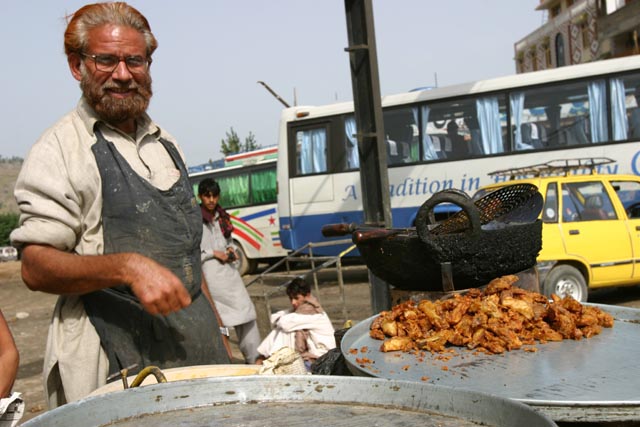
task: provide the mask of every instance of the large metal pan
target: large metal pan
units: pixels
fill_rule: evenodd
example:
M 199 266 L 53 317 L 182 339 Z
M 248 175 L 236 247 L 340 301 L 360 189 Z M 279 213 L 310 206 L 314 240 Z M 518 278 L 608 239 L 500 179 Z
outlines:
M 373 316 L 357 324 L 344 335 L 341 342 L 341 350 L 351 371 L 356 375 L 391 379 L 420 381 L 492 394 L 506 398 L 512 398 L 529 405 L 557 421 L 578 421 L 601 422 L 640 421 L 640 366 L 636 357 L 640 348 L 640 309 L 594 304 L 614 316 L 616 325 L 610 329 L 604 329 L 600 335 L 579 341 L 567 340 L 537 345 L 537 353 L 515 350 L 499 355 L 474 354 L 471 350 L 457 349 L 457 354 L 448 360 L 428 353 L 421 362 L 414 354 L 397 352 L 384 353 L 378 350 L 382 342 L 369 337 L 370 324 L 378 316 Z M 372 363 L 361 363 L 365 357 Z
M 151 385 L 89 398 L 57 408 L 25 423 L 25 427 L 44 427 L 129 426 L 142 427 L 179 426 L 183 427 L 224 426 L 306 426 L 319 423 L 328 426 L 366 427 L 375 425 L 394 426 L 456 427 L 475 426 L 518 426 L 539 427 L 556 425 L 549 418 L 518 402 L 481 393 L 413 382 L 364 378 L 307 375 L 303 376 L 263 376 L 206 378 Z

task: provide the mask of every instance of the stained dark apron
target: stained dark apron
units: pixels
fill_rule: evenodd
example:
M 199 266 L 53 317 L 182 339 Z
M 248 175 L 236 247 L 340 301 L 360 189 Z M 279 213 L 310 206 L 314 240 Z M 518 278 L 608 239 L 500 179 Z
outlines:
M 150 365 L 166 368 L 207 364 L 230 363 L 219 330 L 219 326 L 209 303 L 201 291 L 201 272 L 200 247 L 202 224 L 200 209 L 195 200 L 184 164 L 174 145 L 159 139 L 180 171 L 181 177 L 168 191 L 159 190 L 137 174 L 111 142 L 106 140 L 100 131 L 96 130 L 97 142 L 92 148 L 102 180 L 104 253 L 136 252 L 152 259 L 171 270 L 183 283 L 192 298 L 191 306 L 166 316 L 152 315 L 145 311 L 128 286 L 123 285 L 92 292 L 82 297 L 86 311 L 98 333 L 109 360 L 109 375 L 137 363 L 137 370 Z

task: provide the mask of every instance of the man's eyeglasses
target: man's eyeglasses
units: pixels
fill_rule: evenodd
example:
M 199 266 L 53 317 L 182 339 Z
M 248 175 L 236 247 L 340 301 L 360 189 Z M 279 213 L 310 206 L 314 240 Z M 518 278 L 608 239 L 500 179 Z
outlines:
M 113 73 L 121 61 L 124 61 L 128 69 L 132 73 L 142 73 L 146 72 L 149 66 L 152 61 L 151 58 L 145 58 L 141 56 L 121 56 L 106 54 L 91 54 L 81 53 L 82 56 L 92 59 L 94 61 L 96 69 L 102 72 Z

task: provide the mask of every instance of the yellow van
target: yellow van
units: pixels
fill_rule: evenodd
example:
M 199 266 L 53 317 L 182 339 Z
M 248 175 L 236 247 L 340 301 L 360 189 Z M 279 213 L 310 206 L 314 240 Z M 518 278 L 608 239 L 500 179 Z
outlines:
M 601 166 L 614 161 L 606 158 L 590 159 L 560 160 L 526 167 L 503 170 L 490 173 L 499 182 L 480 188 L 474 196 L 475 199 L 506 185 L 525 182 L 536 185 L 545 199 L 541 215 L 543 223 L 542 236 L 542 249 L 537 259 L 541 289 L 545 295 L 556 294 L 560 296 L 569 295 L 582 302 L 587 301 L 589 289 L 610 286 L 640 285 L 640 176 L 596 173 Z

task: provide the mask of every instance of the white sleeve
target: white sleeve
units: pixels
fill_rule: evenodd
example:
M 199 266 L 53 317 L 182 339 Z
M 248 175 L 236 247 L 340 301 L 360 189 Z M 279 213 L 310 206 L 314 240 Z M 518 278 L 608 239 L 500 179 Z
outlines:
M 290 332 L 300 330 L 305 330 L 324 329 L 328 320 L 326 313 L 314 314 L 304 314 L 290 313 L 280 318 L 277 323 L 277 326 L 285 332 Z
M 211 232 L 205 223 L 203 223 L 203 231 L 201 243 L 200 248 L 201 246 L 201 262 L 205 262 L 214 258 L 213 251 L 214 251 L 213 247 L 212 242 L 213 237 Z
M 282 317 L 288 313 L 290 312 L 286 310 L 281 310 L 277 312 L 272 314 L 271 313 L 270 320 L 272 327 L 276 327 L 277 323 L 281 317 Z
M 61 250 L 72 251 L 83 231 L 82 223 L 83 215 L 81 204 L 92 202 L 83 200 L 84 195 L 79 194 L 67 167 L 67 158 L 61 147 L 65 141 L 60 141 L 55 133 L 50 133 L 34 145 L 23 165 L 15 186 L 14 195 L 21 211 L 19 227 L 11 233 L 12 244 L 19 246 L 30 243 L 50 245 Z M 87 182 L 95 178 L 95 171 L 86 177 Z M 89 166 L 79 165 L 79 167 L 91 167 Z

